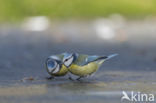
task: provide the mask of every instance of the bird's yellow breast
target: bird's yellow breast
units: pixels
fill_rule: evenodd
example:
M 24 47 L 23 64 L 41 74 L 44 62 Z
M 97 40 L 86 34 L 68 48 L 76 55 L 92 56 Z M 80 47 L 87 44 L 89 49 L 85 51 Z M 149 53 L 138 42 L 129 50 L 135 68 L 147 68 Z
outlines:
M 93 62 L 91 63 L 90 63 L 84 66 L 78 66 L 80 65 L 73 64 L 69 67 L 69 71 L 74 74 L 80 76 L 84 76 L 89 75 L 95 72 L 96 72 L 99 67 L 97 64 L 98 63 Z
M 57 76 L 65 76 L 63 75 L 67 74 L 68 70 L 63 64 L 62 66 L 59 72 L 58 72 L 52 75 Z

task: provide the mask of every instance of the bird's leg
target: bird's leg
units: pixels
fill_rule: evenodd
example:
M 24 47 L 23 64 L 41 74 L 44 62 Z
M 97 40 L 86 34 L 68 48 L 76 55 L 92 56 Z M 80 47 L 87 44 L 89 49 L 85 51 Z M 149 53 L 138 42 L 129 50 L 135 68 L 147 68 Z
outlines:
M 68 77 L 69 75 L 68 79 L 74 81 L 74 80 L 68 72 Z
M 75 80 L 71 77 L 68 78 L 68 79 L 73 81 Z
M 83 76 L 81 76 L 76 79 L 76 80 L 80 81 L 81 78 L 83 78 Z
M 45 78 L 49 80 L 55 79 L 54 78 L 54 76 L 50 76 L 50 77 Z

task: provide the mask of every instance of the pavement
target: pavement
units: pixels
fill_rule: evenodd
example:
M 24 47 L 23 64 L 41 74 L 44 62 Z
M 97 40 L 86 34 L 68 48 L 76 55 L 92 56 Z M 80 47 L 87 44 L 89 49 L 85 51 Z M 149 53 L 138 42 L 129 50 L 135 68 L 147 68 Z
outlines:
M 58 22 L 52 23 L 51 28 L 45 31 L 32 31 L 26 30 L 16 25 L 1 25 L 0 28 L 0 103 L 15 103 L 19 102 L 26 103 L 67 103 L 65 102 L 73 103 L 71 102 L 80 103 L 82 102 L 87 103 L 121 103 L 121 97 L 123 96 L 122 91 L 131 92 L 131 91 L 145 93 L 151 93 L 156 94 L 156 45 L 156 37 L 155 33 L 156 31 L 155 27 L 156 23 L 155 21 L 125 21 L 121 27 L 115 28 L 115 37 L 108 39 L 104 37 L 102 39 L 96 35 L 96 29 L 91 29 L 95 26 L 90 26 L 90 24 L 95 24 L 92 22 Z M 45 78 L 49 76 L 46 71 L 44 63 L 47 57 L 54 54 L 58 54 L 64 52 L 76 52 L 85 54 L 96 55 L 110 55 L 108 54 L 118 53 L 119 55 L 105 62 L 95 75 L 89 78 L 86 78 L 80 81 L 71 81 L 66 77 L 56 78 L 53 80 L 48 80 Z M 123 103 L 129 103 L 126 99 Z M 156 101 L 152 102 L 156 103 Z

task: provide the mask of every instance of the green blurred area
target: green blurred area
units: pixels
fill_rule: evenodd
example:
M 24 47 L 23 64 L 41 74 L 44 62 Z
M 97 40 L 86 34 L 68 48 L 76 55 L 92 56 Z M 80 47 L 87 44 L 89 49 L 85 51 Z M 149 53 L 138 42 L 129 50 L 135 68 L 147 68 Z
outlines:
M 155 16 L 156 14 L 156 0 L 0 0 L 0 21 L 17 21 L 21 20 L 26 17 L 31 16 L 37 16 L 44 15 L 49 17 L 50 18 L 57 18 L 61 19 L 72 18 L 90 18 L 103 17 L 107 16 L 111 14 L 117 13 L 127 17 L 133 18 L 151 16 Z

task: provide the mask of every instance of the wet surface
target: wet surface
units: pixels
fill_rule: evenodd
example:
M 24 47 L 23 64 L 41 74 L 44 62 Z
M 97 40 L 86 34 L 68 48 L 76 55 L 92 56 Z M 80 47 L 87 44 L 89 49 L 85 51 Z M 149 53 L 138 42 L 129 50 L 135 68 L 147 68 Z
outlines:
M 98 39 L 89 43 L 88 40 L 81 42 L 75 42 L 69 39 L 62 37 L 57 40 L 53 33 L 54 32 L 38 32 L 26 31 L 20 28 L 13 27 L 9 28 L 1 27 L 0 34 L 0 102 L 7 103 L 15 103 L 19 102 L 26 103 L 44 103 L 42 102 L 51 103 L 51 102 L 60 103 L 73 102 L 78 103 L 82 102 L 87 103 L 121 103 L 122 91 L 133 91 L 147 93 L 152 93 L 156 94 L 156 58 L 155 35 L 151 33 L 149 39 L 145 39 L 147 35 L 142 36 L 138 36 L 140 32 L 134 30 L 134 25 L 130 24 L 128 25 L 132 25 L 130 29 L 127 29 L 127 35 L 129 39 L 124 41 L 120 41 L 109 42 Z M 55 54 L 66 52 L 75 52 L 94 55 L 103 55 L 103 54 L 107 55 L 118 52 L 119 56 L 105 62 L 97 73 L 93 76 L 89 78 L 86 78 L 80 81 L 71 81 L 66 77 L 56 78 L 53 80 L 48 80 L 45 78 L 49 76 L 45 69 L 44 62 L 46 58 L 50 55 Z M 137 36 L 128 34 L 135 34 L 139 33 Z M 141 39 L 137 38 L 140 37 Z

